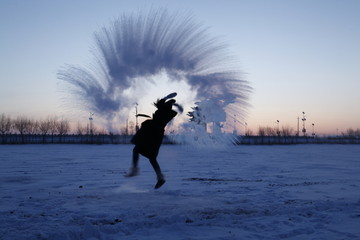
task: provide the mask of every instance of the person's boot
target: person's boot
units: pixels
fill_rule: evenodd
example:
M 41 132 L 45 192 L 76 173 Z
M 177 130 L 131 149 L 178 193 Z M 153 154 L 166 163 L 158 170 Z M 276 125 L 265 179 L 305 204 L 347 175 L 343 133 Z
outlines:
M 129 177 L 137 176 L 139 171 L 139 168 L 135 167 L 134 167 L 132 168 L 131 168 L 129 173 L 126 175 L 124 176 Z
M 154 188 L 157 189 L 159 188 L 166 182 L 163 174 L 159 173 L 157 177 L 157 181 L 158 180 Z

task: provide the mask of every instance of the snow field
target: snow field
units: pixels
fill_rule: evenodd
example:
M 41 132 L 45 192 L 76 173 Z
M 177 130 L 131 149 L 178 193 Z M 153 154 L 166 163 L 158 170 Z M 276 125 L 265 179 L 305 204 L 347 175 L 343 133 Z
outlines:
M 156 177 L 147 159 L 140 157 L 140 176 L 127 179 L 123 176 L 131 166 L 132 145 L 0 145 L 0 239 L 163 239 L 360 239 L 360 145 L 300 145 L 278 146 L 233 146 L 222 149 L 196 149 L 188 146 L 162 145 L 158 159 L 167 180 L 166 184 L 158 190 L 153 189 L 156 182 Z

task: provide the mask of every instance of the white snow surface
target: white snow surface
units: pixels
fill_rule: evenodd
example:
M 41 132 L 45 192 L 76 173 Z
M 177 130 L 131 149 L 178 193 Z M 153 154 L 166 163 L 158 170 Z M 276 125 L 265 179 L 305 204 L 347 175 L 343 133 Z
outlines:
M 90 240 L 101 239 L 318 239 L 360 239 L 360 145 L 299 145 L 277 146 L 233 146 L 223 149 L 196 149 L 188 146 L 162 145 L 158 159 L 167 180 L 166 184 L 158 190 L 153 189 L 156 182 L 155 174 L 146 158 L 140 158 L 140 175 L 132 178 L 127 178 L 123 176 L 131 166 L 132 145 L 0 145 L 0 240 L 25 239 L 86 239 Z

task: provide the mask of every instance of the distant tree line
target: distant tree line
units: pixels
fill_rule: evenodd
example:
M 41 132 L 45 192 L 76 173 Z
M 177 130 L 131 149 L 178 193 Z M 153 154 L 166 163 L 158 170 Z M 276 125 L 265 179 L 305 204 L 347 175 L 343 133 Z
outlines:
M 267 126 L 263 127 L 264 126 L 260 126 L 258 130 L 258 136 L 262 137 L 265 136 L 285 136 L 283 137 L 294 136 L 295 134 L 293 128 L 286 126 L 281 127 L 281 130 L 279 127 L 279 129 Z
M 35 120 L 24 116 L 20 116 L 13 118 L 5 114 L 0 114 L 0 144 L 33 143 L 109 143 L 125 143 L 129 142 L 128 138 L 129 138 L 128 132 L 124 129 L 120 130 L 125 134 L 114 134 L 105 130 L 99 130 L 96 126 L 92 125 L 83 126 L 79 122 L 72 130 L 70 122 L 67 119 L 59 118 L 55 116 L 50 117 L 40 120 Z
M 284 137 L 297 136 L 299 133 L 292 128 L 288 126 L 284 126 L 278 129 L 273 127 L 265 126 L 259 126 L 257 136 L 262 137 L 270 137 L 279 136 Z M 360 138 L 360 130 L 359 128 L 355 129 L 349 127 L 346 131 L 341 133 L 341 136 L 336 136 L 338 137 L 351 138 Z M 246 136 L 250 136 L 253 135 L 251 131 L 247 131 Z M 316 135 L 315 133 L 311 133 L 308 135 L 315 137 Z
M 69 135 L 76 136 L 86 136 L 81 138 L 84 142 L 92 141 L 100 138 L 95 138 L 92 136 L 109 136 L 112 138 L 108 141 L 112 142 L 115 136 L 128 136 L 134 134 L 135 128 L 132 123 L 131 125 L 121 128 L 118 134 L 114 134 L 105 130 L 106 129 L 100 130 L 93 125 L 89 126 L 89 125 L 84 126 L 79 123 L 72 129 L 69 121 L 65 119 L 54 116 L 39 120 L 35 120 L 24 116 L 20 116 L 13 118 L 3 113 L 0 116 L 0 143 L 6 143 L 7 138 L 16 136 L 16 140 L 12 140 L 14 141 L 23 143 L 30 142 L 35 135 L 37 139 L 42 138 L 44 143 L 53 142 L 62 142 L 62 140 L 66 135 L 69 140 Z M 262 138 L 267 137 L 282 137 L 284 138 L 297 136 L 297 132 L 292 128 L 287 126 L 279 127 L 260 126 L 256 135 L 249 129 L 246 131 L 245 136 L 250 137 L 258 137 Z M 347 138 L 360 138 L 360 129 L 349 128 L 338 137 Z M 121 140 L 122 144 L 125 141 Z
M 62 119 L 58 120 L 57 117 L 49 117 L 45 119 L 41 120 L 34 120 L 24 116 L 19 116 L 14 119 L 4 114 L 0 114 L 0 135 L 11 134 L 18 134 L 23 135 L 27 134 L 56 135 L 54 134 L 60 135 L 64 135 L 70 133 L 70 124 L 68 120 Z
M 39 135 L 58 135 L 75 134 L 80 135 L 91 134 L 95 135 L 102 134 L 113 134 L 108 132 L 104 129 L 100 130 L 96 126 L 92 125 L 91 128 L 78 123 L 76 127 L 71 127 L 70 123 L 67 119 L 59 118 L 55 116 L 44 118 L 46 119 L 38 120 L 32 119 L 25 116 L 20 116 L 13 118 L 4 114 L 0 114 L 0 134 L 3 135 L 9 134 L 32 135 L 38 134 Z M 121 132 L 125 132 L 125 129 L 121 129 Z
M 360 131 L 359 127 L 358 129 L 354 129 L 350 128 L 348 129 L 347 129 L 346 133 L 342 133 L 342 136 L 346 137 L 355 138 L 359 138 L 360 136 Z

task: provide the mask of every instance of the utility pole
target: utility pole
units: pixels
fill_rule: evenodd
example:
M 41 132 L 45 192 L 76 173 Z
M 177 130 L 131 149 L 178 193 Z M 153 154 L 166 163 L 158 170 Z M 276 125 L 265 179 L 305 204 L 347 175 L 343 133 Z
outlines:
M 298 138 L 300 130 L 299 129 L 299 122 L 300 118 L 298 116 L 297 121 L 297 131 L 296 135 Z

